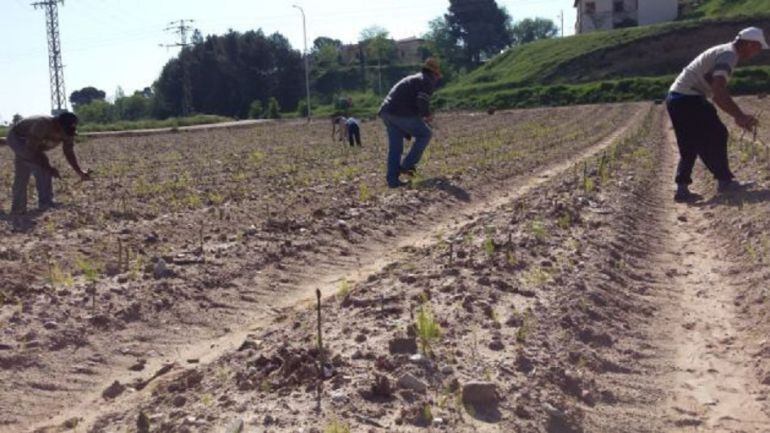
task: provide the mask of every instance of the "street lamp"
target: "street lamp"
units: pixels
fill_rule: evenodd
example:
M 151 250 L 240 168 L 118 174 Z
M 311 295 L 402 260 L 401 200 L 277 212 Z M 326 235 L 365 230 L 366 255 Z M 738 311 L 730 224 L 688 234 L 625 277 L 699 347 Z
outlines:
M 299 9 L 302 15 L 303 23 L 304 54 L 305 66 L 305 79 L 306 83 L 307 103 L 307 117 L 309 122 L 311 118 L 310 93 L 309 80 L 309 74 L 308 57 L 307 46 L 306 23 L 305 14 L 303 8 L 297 5 L 292 5 L 293 8 Z

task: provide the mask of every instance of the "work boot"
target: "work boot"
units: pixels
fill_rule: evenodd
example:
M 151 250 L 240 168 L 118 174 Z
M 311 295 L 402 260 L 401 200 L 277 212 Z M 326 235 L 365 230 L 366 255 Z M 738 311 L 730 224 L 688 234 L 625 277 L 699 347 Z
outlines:
M 389 188 L 394 189 L 407 186 L 410 185 L 408 184 L 410 183 L 399 180 L 398 179 L 397 183 L 389 183 L 388 186 Z
M 674 202 L 687 202 L 693 200 L 694 196 L 689 190 L 688 185 L 684 184 L 678 184 L 676 192 L 674 196 Z
M 745 181 L 743 182 L 735 180 L 719 180 L 717 189 L 718 193 L 723 193 L 736 192 L 743 191 L 753 186 L 755 182 Z

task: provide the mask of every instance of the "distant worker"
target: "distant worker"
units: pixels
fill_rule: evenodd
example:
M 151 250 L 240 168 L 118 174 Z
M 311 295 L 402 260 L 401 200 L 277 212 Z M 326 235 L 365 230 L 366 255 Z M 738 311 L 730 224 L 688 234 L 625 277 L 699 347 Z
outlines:
M 671 87 L 666 101 L 668 110 L 676 135 L 680 157 L 675 180 L 677 189 L 674 197 L 675 201 L 689 201 L 695 197 L 689 190 L 689 186 L 692 182 L 691 176 L 696 158 L 700 157 L 704 164 L 718 181 L 718 192 L 724 192 L 743 188 L 747 185 L 734 180 L 734 176 L 729 167 L 727 152 L 728 130 L 720 120 L 714 107 L 708 100 L 709 97 L 724 111 L 733 117 L 737 125 L 749 131 L 759 123 L 754 116 L 744 113 L 737 105 L 728 92 L 727 83 L 739 61 L 746 61 L 756 56 L 763 49 L 769 49 L 762 30 L 753 26 L 741 31 L 733 42 L 715 46 L 703 52 L 684 69 Z
M 346 126 L 348 141 L 350 146 L 352 147 L 355 145 L 361 147 L 361 141 L 360 124 L 358 120 L 354 117 L 348 117 L 346 121 Z
M 46 116 L 36 116 L 23 119 L 12 127 L 8 133 L 7 143 L 15 155 L 14 163 L 15 175 L 12 190 L 12 214 L 26 214 L 27 206 L 27 188 L 30 176 L 35 175 L 38 198 L 38 205 L 40 210 L 45 210 L 56 207 L 53 196 L 52 178 L 60 178 L 60 172 L 51 165 L 45 153 L 63 143 L 63 152 L 69 164 L 83 181 L 91 179 L 89 171 L 80 169 L 74 150 L 74 138 L 77 133 L 78 117 L 66 111 L 54 117 Z
M 430 108 L 430 98 L 441 76 L 439 63 L 435 58 L 428 58 L 424 64 L 421 72 L 404 78 L 391 89 L 380 108 L 379 114 L 386 126 L 389 145 L 386 180 L 389 187 L 397 188 L 407 184 L 398 178 L 402 174 L 413 176 L 416 172 L 416 167 L 432 136 L 431 126 L 432 116 Z M 414 142 L 407 156 L 402 160 L 404 141 L 409 136 L 414 137 Z
M 347 128 L 347 118 L 344 116 L 334 116 L 332 119 L 332 141 L 338 141 L 343 142 L 347 136 L 348 133 Z

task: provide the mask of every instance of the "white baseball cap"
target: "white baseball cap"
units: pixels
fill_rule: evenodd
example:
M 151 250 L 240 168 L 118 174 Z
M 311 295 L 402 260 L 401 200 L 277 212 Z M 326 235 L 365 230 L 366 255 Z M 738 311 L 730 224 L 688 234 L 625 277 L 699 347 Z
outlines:
M 761 45 L 764 50 L 770 49 L 770 47 L 766 41 L 763 30 L 757 27 L 749 27 L 740 31 L 737 37 L 738 40 L 742 40 L 759 42 Z

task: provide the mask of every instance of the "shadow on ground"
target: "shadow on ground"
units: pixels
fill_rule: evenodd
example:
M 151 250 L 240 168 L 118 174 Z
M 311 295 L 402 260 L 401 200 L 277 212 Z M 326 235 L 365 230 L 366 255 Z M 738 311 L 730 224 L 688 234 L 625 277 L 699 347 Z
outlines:
M 437 189 L 446 192 L 462 202 L 471 202 L 471 195 L 464 189 L 454 184 L 445 177 L 437 177 L 435 178 L 425 179 L 415 184 L 416 189 Z
M 696 203 L 695 205 L 700 207 L 716 205 L 722 205 L 738 207 L 748 204 L 758 203 L 770 201 L 770 189 L 760 189 L 754 190 L 750 189 L 748 190 L 717 194 L 705 202 Z

